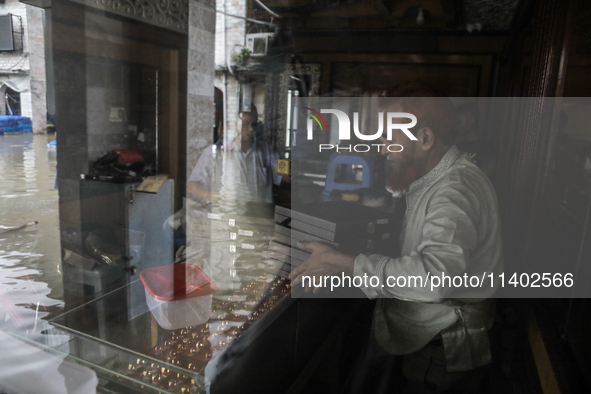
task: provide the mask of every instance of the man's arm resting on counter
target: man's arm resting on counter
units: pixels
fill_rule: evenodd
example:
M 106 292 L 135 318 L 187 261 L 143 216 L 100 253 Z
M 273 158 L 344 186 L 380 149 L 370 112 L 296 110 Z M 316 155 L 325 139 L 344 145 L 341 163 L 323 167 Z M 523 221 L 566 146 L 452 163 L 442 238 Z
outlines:
M 187 196 L 200 202 L 205 203 L 212 200 L 215 196 L 212 196 L 211 189 L 214 162 L 213 153 L 214 148 L 210 146 L 204 149 L 188 179 L 186 186 Z
M 201 182 L 193 181 L 187 181 L 187 194 L 193 198 L 203 202 L 212 201 L 212 193 L 205 188 Z
M 291 275 L 292 281 L 292 287 L 301 286 L 304 276 L 314 277 L 318 277 L 336 275 L 343 273 L 347 275 L 352 275 L 354 270 L 355 261 L 355 257 L 340 252 L 327 245 L 317 242 L 298 242 L 298 247 L 305 250 L 312 252 L 311 256 L 303 263 L 292 271 Z M 317 293 L 323 289 L 317 288 L 306 287 L 304 291 Z
M 478 237 L 473 218 L 478 218 L 480 207 L 474 196 L 465 191 L 460 192 L 451 187 L 442 189 L 432 200 L 427 207 L 427 213 L 420 233 L 407 235 L 421 237 L 418 247 L 408 255 L 395 258 L 385 256 L 360 254 L 355 261 L 354 275 L 376 275 L 385 287 L 362 287 L 361 289 L 369 298 L 388 297 L 427 302 L 441 302 L 453 295 L 456 289 L 448 287 L 437 287 L 432 289 L 429 282 L 426 286 L 390 286 L 387 282 L 388 277 L 416 278 L 416 282 L 425 284 L 429 278 L 443 274 L 450 276 L 460 276 L 466 272 L 470 263 L 471 252 L 477 247 Z
M 438 288 L 432 291 L 430 286 L 422 287 L 388 287 L 386 281 L 389 276 L 419 277 L 423 284 L 430 277 L 444 273 L 449 276 L 460 275 L 467 271 L 471 251 L 477 246 L 477 233 L 471 218 L 477 217 L 478 206 L 466 196 L 452 190 L 435 197 L 429 205 L 427 215 L 420 233 L 421 240 L 417 249 L 408 255 L 395 258 L 385 256 L 360 254 L 355 258 L 336 251 L 326 245 L 308 242 L 300 247 L 313 251 L 312 256 L 292 273 L 293 286 L 301 285 L 303 275 L 312 276 L 338 275 L 343 272 L 348 275 L 363 276 L 377 276 L 380 280 L 380 287 L 362 287 L 361 289 L 369 298 L 388 297 L 428 302 L 440 302 L 451 295 L 454 289 Z M 495 267 L 490 267 L 490 273 Z M 314 289 L 315 293 L 321 289 Z

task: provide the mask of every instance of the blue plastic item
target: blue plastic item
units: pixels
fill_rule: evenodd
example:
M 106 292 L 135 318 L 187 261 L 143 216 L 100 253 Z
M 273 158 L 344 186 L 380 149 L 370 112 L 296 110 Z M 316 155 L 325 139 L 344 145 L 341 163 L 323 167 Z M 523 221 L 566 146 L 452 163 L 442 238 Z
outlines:
M 0 134 L 7 133 L 32 133 L 32 123 L 30 118 L 21 116 L 9 115 L 0 115 Z
M 373 188 L 376 162 L 375 158 L 371 156 L 366 156 L 352 155 L 333 153 L 328 161 L 327 173 L 323 195 L 328 196 L 335 190 L 344 191 L 354 190 L 362 188 Z M 361 172 L 361 179 L 358 179 L 357 172 Z

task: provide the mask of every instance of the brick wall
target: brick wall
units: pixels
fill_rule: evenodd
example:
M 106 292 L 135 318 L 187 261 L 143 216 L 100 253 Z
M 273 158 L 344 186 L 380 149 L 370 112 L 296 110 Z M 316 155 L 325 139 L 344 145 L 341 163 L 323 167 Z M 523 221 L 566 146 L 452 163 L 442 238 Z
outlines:
M 220 13 L 216 13 L 216 31 L 215 54 L 215 62 L 216 66 L 220 66 L 225 65 L 227 60 L 231 60 L 232 52 L 238 52 L 244 47 L 245 41 L 245 37 L 246 21 L 242 19 L 226 16 Z M 229 14 L 246 17 L 246 0 L 217 0 L 216 8 Z M 226 57 L 224 57 L 224 32 L 225 30 L 226 52 Z
M 30 71 L 30 100 L 32 123 L 34 133 L 42 133 L 46 132 L 47 97 L 46 74 L 45 51 L 45 31 L 44 27 L 45 11 L 39 7 L 27 6 L 27 19 L 28 23 L 27 34 L 28 38 L 27 43 L 28 47 Z M 23 97 L 21 96 L 21 102 Z
M 233 54 L 238 53 L 245 47 L 246 20 L 224 15 L 218 12 L 216 16 L 215 59 L 216 69 L 233 63 L 232 58 Z M 215 86 L 224 92 L 226 90 L 225 94 L 226 106 L 226 123 L 225 127 L 224 138 L 226 145 L 233 141 L 236 135 L 236 129 L 241 125 L 237 122 L 238 114 L 240 84 L 232 77 L 230 73 L 226 72 L 226 81 L 224 81 L 223 72 L 216 73 Z M 217 0 L 216 6 L 217 10 L 223 11 L 228 14 L 246 17 L 247 5 L 246 0 Z
M 238 121 L 239 107 L 238 109 L 239 101 L 240 85 L 229 73 L 226 77 L 226 83 L 224 83 L 224 78 L 223 73 L 217 72 L 214 82 L 216 87 L 224 92 L 224 86 L 226 91 L 226 126 L 224 132 L 224 142 L 227 146 L 235 139 L 237 128 L 242 126 Z

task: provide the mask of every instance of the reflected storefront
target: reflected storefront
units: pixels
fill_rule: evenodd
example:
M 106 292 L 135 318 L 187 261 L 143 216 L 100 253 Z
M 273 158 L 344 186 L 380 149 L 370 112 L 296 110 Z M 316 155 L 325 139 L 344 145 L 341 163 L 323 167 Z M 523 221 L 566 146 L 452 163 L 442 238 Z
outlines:
M 0 348 L 15 367 L 0 380 L 0 391 L 36 393 L 43 389 L 26 382 L 25 374 L 51 375 L 45 393 L 236 393 L 361 392 L 356 379 L 371 353 L 372 319 L 376 302 L 358 291 L 329 298 L 304 296 L 292 288 L 290 272 L 311 257 L 297 241 L 318 241 L 351 255 L 370 254 L 400 257 L 399 237 L 405 226 L 406 192 L 390 188 L 387 157 L 369 141 L 383 119 L 375 115 L 387 90 L 406 81 L 418 81 L 445 93 L 458 112 L 468 111 L 458 140 L 476 162 L 486 154 L 486 182 L 498 192 L 507 273 L 555 268 L 553 259 L 561 259 L 563 270 L 588 278 L 590 211 L 588 101 L 576 98 L 544 102 L 522 99 L 540 79 L 567 80 L 566 88 L 545 96 L 585 95 L 573 79 L 586 80 L 581 71 L 591 63 L 584 49 L 571 43 L 575 57 L 572 68 L 541 76 L 532 64 L 546 56 L 563 56 L 539 47 L 560 42 L 562 21 L 540 19 L 549 12 L 530 1 L 505 1 L 496 8 L 476 1 L 355 1 L 351 2 L 182 0 L 166 1 L 25 0 L 28 5 L 45 9 L 48 100 L 55 106 L 56 151 L 38 151 L 54 136 L 2 136 L 2 170 L 14 164 L 10 155 L 33 155 L 47 162 L 36 184 L 29 179 L 31 170 L 6 172 L 7 191 L 23 178 L 36 191 L 55 179 L 57 192 L 20 196 L 31 208 L 15 208 L 7 194 L 0 194 L 3 211 L 36 213 L 53 204 L 38 220 L 44 228 L 24 235 L 39 238 L 44 245 L 20 249 L 24 239 L 3 235 L 0 260 Z M 588 345 L 579 335 L 586 322 L 571 315 L 586 308 L 584 288 L 579 294 L 561 293 L 558 306 L 551 319 L 572 338 L 565 346 Z M 350 117 L 353 133 L 344 139 L 336 119 L 325 109 L 338 104 L 355 115 Z M 20 271 L 28 262 L 19 253 L 35 253 L 35 247 L 45 255 L 37 265 Z M 556 41 L 540 39 L 538 23 L 553 23 Z M 502 379 L 520 381 L 526 374 L 515 368 Z M 577 366 L 585 368 L 588 356 L 580 355 Z M 537 297 L 504 293 L 501 297 Z M 525 193 L 527 181 L 535 195 Z M 554 213 L 540 217 L 545 208 Z M 389 387 L 403 387 L 392 380 Z

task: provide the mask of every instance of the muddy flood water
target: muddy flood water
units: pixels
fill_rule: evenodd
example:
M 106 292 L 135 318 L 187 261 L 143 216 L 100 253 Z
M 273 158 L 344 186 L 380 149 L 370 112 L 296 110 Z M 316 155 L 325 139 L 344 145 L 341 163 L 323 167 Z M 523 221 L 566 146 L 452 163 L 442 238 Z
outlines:
M 58 213 L 58 192 L 54 188 L 56 165 L 56 148 L 47 145 L 55 139 L 55 135 L 7 134 L 0 137 L 0 330 L 33 337 L 40 335 L 41 325 L 40 321 L 52 311 L 56 312 L 63 306 L 62 299 L 63 291 L 61 269 L 59 224 Z M 8 228 L 25 224 L 38 220 L 38 224 L 12 231 L 4 232 Z

